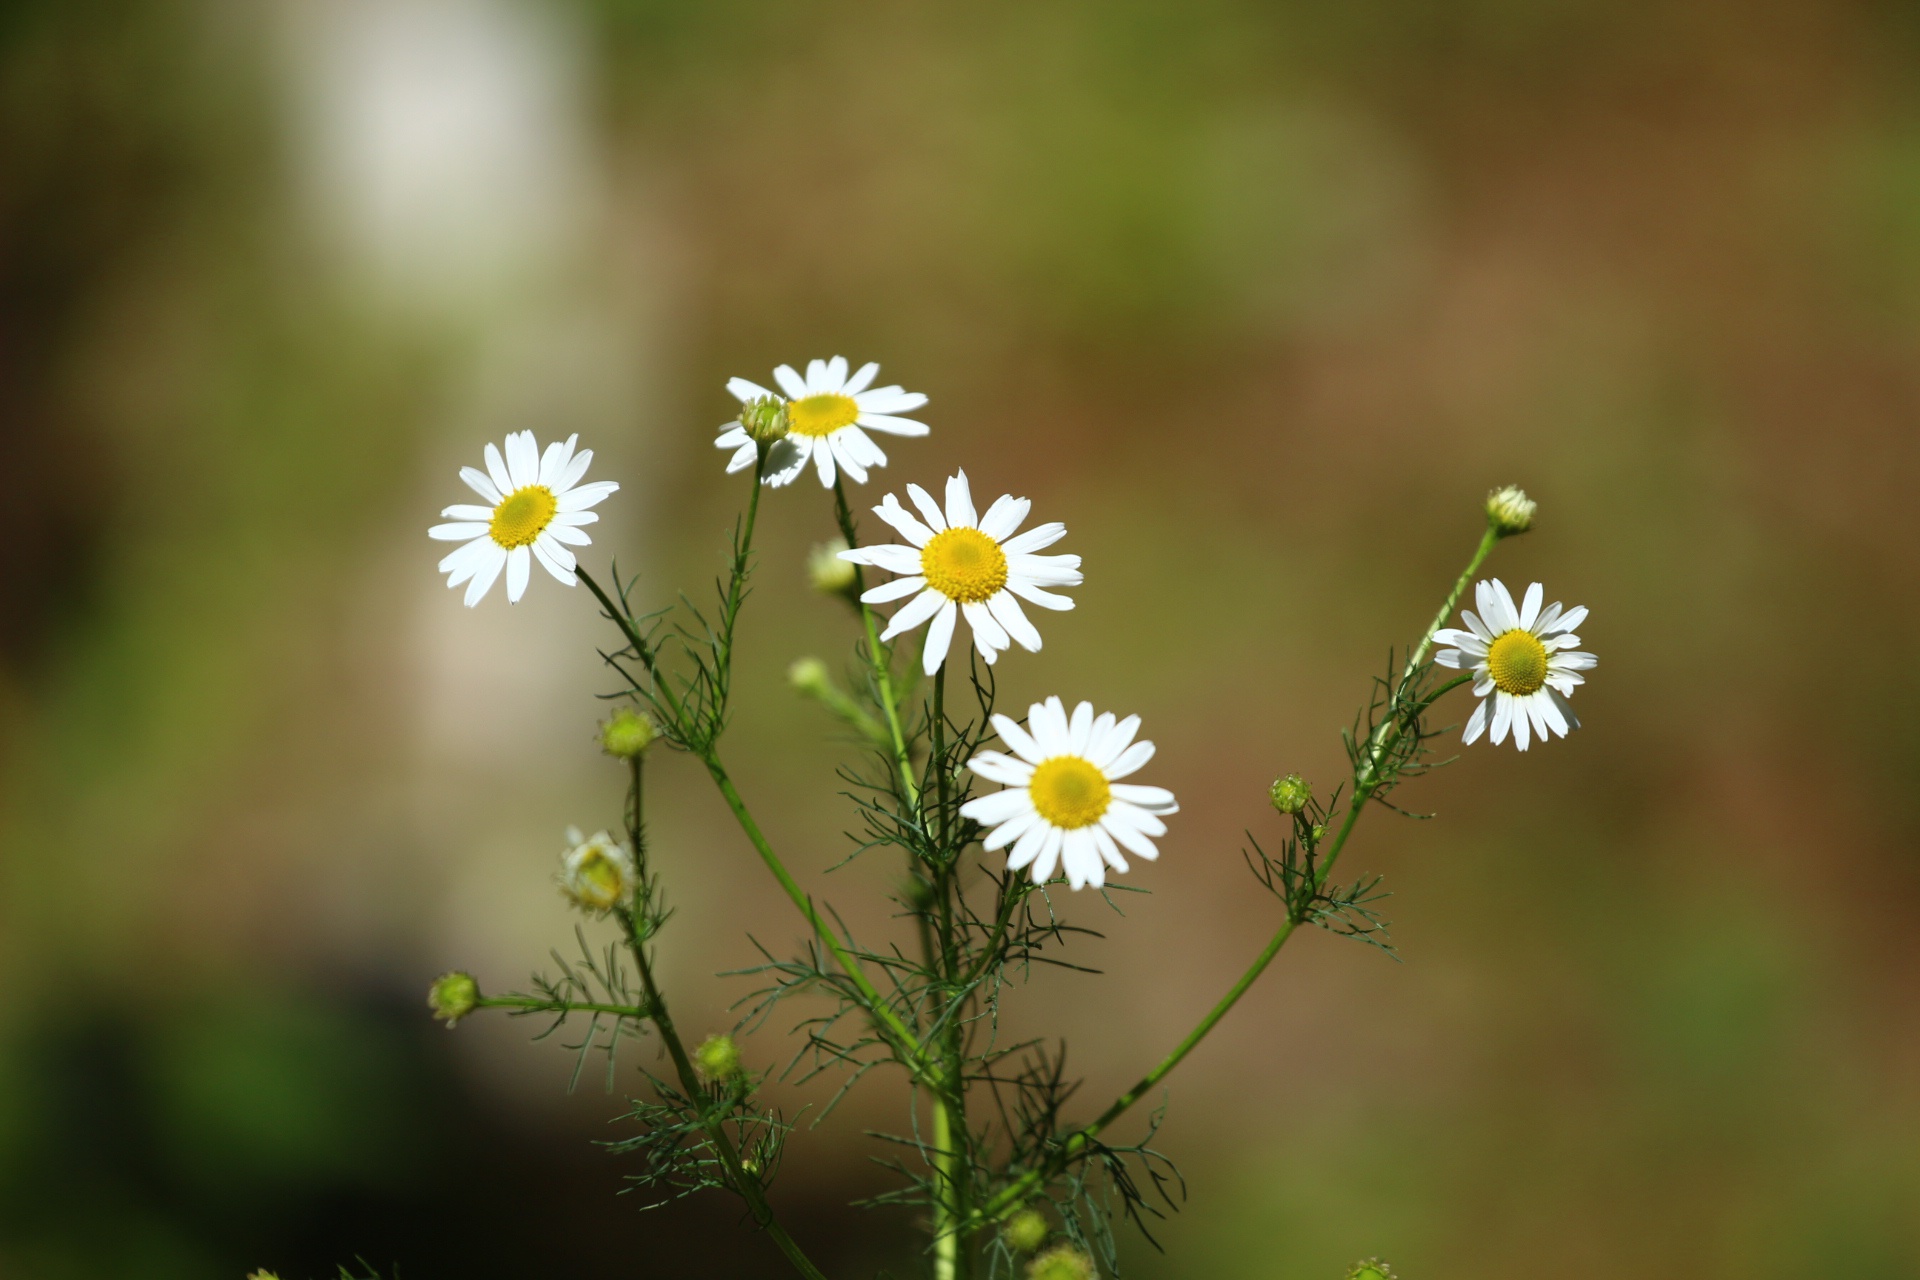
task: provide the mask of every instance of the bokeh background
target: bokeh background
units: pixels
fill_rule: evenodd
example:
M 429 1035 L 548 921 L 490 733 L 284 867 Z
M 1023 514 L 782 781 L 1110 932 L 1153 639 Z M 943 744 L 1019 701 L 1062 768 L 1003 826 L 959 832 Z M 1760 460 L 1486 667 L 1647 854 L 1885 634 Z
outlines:
M 1920 1275 L 1920 789 L 1920 502 L 1920 24 L 1910 6 L 1866 0 L 1366 0 L 1337 6 L 1236 0 L 780 5 L 728 0 L 8 0 L 0 6 L 0 719 L 0 1274 L 22 1279 L 325 1276 L 356 1256 L 407 1276 L 779 1276 L 778 1257 L 718 1198 L 644 1214 L 605 1151 L 634 1063 L 608 1092 L 522 1022 L 429 1023 L 423 989 L 457 964 L 504 988 L 572 936 L 551 876 L 563 826 L 613 821 L 620 778 L 593 750 L 595 610 L 543 577 L 523 604 L 461 609 L 424 534 L 485 439 L 579 432 L 623 487 L 597 531 L 654 602 L 710 579 L 741 492 L 710 445 L 728 377 L 839 351 L 929 395 L 930 440 L 899 443 L 871 491 L 966 469 L 1068 524 L 1089 578 L 1038 654 L 1003 664 L 1009 703 L 1055 691 L 1142 714 L 1185 810 L 1123 919 L 1076 899 L 1102 977 L 1035 983 L 1019 1025 L 1067 1037 L 1090 1112 L 1167 1048 L 1258 948 L 1276 918 L 1237 854 L 1278 772 L 1338 779 L 1338 728 L 1471 550 L 1488 486 L 1526 485 L 1542 514 L 1492 569 L 1592 609 L 1585 732 L 1524 756 L 1480 748 L 1403 796 L 1438 820 L 1367 819 L 1351 865 L 1387 874 L 1401 963 L 1322 934 L 1303 938 L 1172 1082 L 1161 1140 L 1192 1192 L 1128 1275 L 1310 1280 L 1379 1252 L 1408 1280 L 1849 1280 Z M 805 550 L 831 530 L 823 495 L 802 485 L 769 499 L 730 752 L 804 881 L 877 931 L 886 866 L 827 871 L 849 848 L 823 723 L 783 686 L 792 657 L 846 652 L 847 622 L 803 583 Z M 678 908 L 663 958 L 684 1025 L 723 1028 L 752 935 L 785 947 L 796 922 L 684 758 L 654 768 L 658 854 Z M 915 1272 L 912 1223 L 843 1204 L 888 1185 L 861 1130 L 896 1122 L 901 1090 L 876 1078 L 826 1127 L 795 1138 L 778 1202 L 833 1275 Z M 754 1061 L 784 1058 L 778 1027 L 750 1042 Z

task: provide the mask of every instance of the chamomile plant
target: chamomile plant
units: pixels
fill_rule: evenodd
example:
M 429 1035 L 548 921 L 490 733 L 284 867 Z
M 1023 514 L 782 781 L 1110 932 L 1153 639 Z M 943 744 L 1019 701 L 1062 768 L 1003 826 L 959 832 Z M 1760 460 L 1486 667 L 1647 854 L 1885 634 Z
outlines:
M 448 1025 L 490 1009 L 569 1027 L 580 1064 L 600 1054 L 612 1089 L 621 1050 L 635 1048 L 646 1091 L 622 1120 L 626 1177 L 659 1200 L 708 1190 L 732 1194 L 800 1276 L 823 1277 L 805 1239 L 777 1218 L 768 1194 L 793 1135 L 792 1122 L 760 1097 L 769 1072 L 818 1095 L 813 1124 L 827 1120 L 848 1088 L 870 1078 L 902 1084 L 903 1121 L 881 1149 L 898 1182 L 874 1202 L 909 1207 L 926 1230 L 924 1269 L 938 1280 L 1117 1275 L 1116 1225 L 1128 1220 L 1145 1233 L 1182 1198 L 1178 1172 L 1155 1142 L 1164 1106 L 1117 1135 L 1307 924 L 1386 946 L 1378 878 L 1336 876 L 1360 818 L 1433 766 L 1442 699 L 1464 689 L 1466 743 L 1545 745 L 1579 727 L 1571 703 L 1594 660 L 1574 632 L 1588 614 L 1476 575 L 1499 542 L 1530 528 L 1536 508 L 1518 488 L 1489 495 L 1481 539 L 1429 625 L 1391 659 L 1345 738 L 1351 777 L 1324 793 L 1288 773 L 1269 792 L 1278 832 L 1243 851 L 1257 882 L 1274 896 L 1272 932 L 1225 994 L 1129 1088 L 1098 1109 L 1087 1107 L 1057 1043 L 1005 1039 L 999 1014 L 1037 964 L 1054 963 L 1108 894 L 1151 884 L 1145 865 L 1221 856 L 1181 841 L 1176 795 L 1152 781 L 1155 748 L 1139 716 L 1070 700 L 1071 663 L 1047 668 L 1068 691 L 1010 710 L 995 701 L 999 658 L 1043 650 L 1045 615 L 1102 586 L 1097 564 L 1088 583 L 1058 521 L 1031 523 L 1028 499 L 1004 494 L 980 509 L 964 471 L 946 478 L 940 499 L 917 483 L 883 495 L 864 526 L 847 488 L 889 462 L 870 433 L 922 436 L 924 395 L 876 383 L 879 368 L 835 358 L 775 369 L 776 389 L 734 378 L 738 417 L 718 434 L 727 474 L 744 476 L 742 507 L 714 602 L 705 609 L 610 570 L 604 582 L 574 558 L 612 481 L 584 481 L 592 454 L 518 433 L 461 476 L 488 505 L 449 507 L 431 537 L 464 542 L 440 567 L 475 606 L 504 571 L 509 601 L 521 600 L 535 560 L 562 584 L 586 586 L 610 631 L 600 647 L 613 685 L 599 739 L 627 787 L 620 822 L 569 830 L 552 877 L 581 919 L 578 953 L 518 991 L 490 994 L 465 972 L 442 975 L 428 1001 Z M 787 487 L 809 471 L 821 482 L 837 535 L 806 557 L 812 585 L 850 624 L 850 682 L 813 656 L 792 662 L 791 685 L 832 717 L 859 856 L 887 859 L 897 886 L 894 933 L 858 936 L 825 900 L 825 882 L 797 874 L 728 766 L 736 658 L 762 500 L 821 502 L 812 485 Z M 670 914 L 649 847 L 645 765 L 665 749 L 716 790 L 741 832 L 728 876 L 756 862 L 789 900 L 808 941 L 791 954 L 747 944 L 742 1003 L 725 1029 L 705 1013 L 697 1042 L 681 1032 L 655 968 Z M 1446 626 L 1470 587 L 1475 607 Z

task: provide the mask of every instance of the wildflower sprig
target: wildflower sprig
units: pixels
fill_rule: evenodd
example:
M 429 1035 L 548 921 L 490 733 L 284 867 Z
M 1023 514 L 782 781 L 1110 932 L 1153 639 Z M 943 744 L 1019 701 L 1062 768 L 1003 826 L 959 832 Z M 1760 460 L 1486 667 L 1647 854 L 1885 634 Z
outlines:
M 775 1218 L 766 1196 L 794 1127 L 758 1097 L 767 1078 L 832 1089 L 814 1112 L 817 1125 L 873 1071 L 898 1071 L 911 1101 L 900 1132 L 879 1135 L 898 1183 L 869 1202 L 916 1208 L 928 1227 L 927 1261 L 936 1280 L 1027 1276 L 1079 1280 L 1119 1268 L 1114 1223 L 1129 1220 L 1145 1234 L 1185 1197 L 1185 1183 L 1156 1143 L 1167 1104 L 1150 1107 L 1141 1138 L 1118 1142 L 1109 1131 L 1151 1096 L 1243 997 L 1303 924 L 1358 938 L 1388 951 L 1380 877 L 1334 878 L 1361 815 L 1375 804 L 1398 812 L 1397 789 L 1437 767 L 1435 707 L 1466 684 L 1481 699 L 1464 736 L 1526 745 L 1578 727 L 1566 702 L 1595 659 L 1573 648 L 1585 610 L 1546 606 L 1536 583 L 1519 606 L 1500 582 L 1482 582 L 1459 631 L 1444 627 L 1496 543 L 1531 528 L 1537 506 L 1514 487 L 1492 492 L 1480 543 L 1424 633 L 1390 658 L 1344 739 L 1350 776 L 1325 793 L 1288 774 L 1269 790 L 1281 834 L 1249 840 L 1246 863 L 1279 905 L 1273 935 L 1229 989 L 1164 1057 L 1088 1122 L 1070 1118 L 1081 1089 L 1059 1044 L 1002 1033 L 1003 1004 L 1042 964 L 1094 975 L 1063 948 L 1100 933 L 1064 911 L 1068 894 L 1091 888 L 1118 917 L 1135 859 L 1157 860 L 1178 801 L 1142 774 L 1155 754 L 1138 717 L 1049 696 L 1014 716 L 996 704 L 996 662 L 1015 649 L 1040 652 L 1044 636 L 1025 609 L 1068 610 L 1083 579 L 1078 554 L 1039 554 L 1067 536 L 1059 522 L 1023 528 L 1032 504 L 1008 494 L 979 509 L 964 472 L 948 478 L 940 497 L 912 483 L 871 508 L 889 534 L 865 539 L 849 489 L 888 461 L 867 432 L 922 435 L 921 394 L 871 386 L 878 368 L 835 359 L 775 370 L 779 392 L 735 378 L 739 414 L 717 437 L 731 472 L 753 471 L 711 606 L 685 599 L 649 612 L 635 605 L 639 583 L 610 574 L 611 590 L 569 559 L 560 581 L 585 584 L 617 634 L 601 656 L 622 682 L 600 741 L 629 772 L 621 833 L 569 838 L 560 885 L 589 924 L 618 934 L 599 951 L 579 932 L 580 956 L 523 992 L 487 997 L 466 974 L 447 975 L 433 989 L 434 1012 L 450 1024 L 486 1007 L 551 1019 L 545 1035 L 584 1015 L 576 1053 L 605 1052 L 638 1035 L 654 1040 L 669 1070 L 642 1068 L 651 1090 L 626 1113 L 633 1132 L 610 1145 L 638 1162 L 634 1181 L 668 1199 L 716 1187 L 734 1193 L 802 1276 L 822 1274 Z M 790 685 L 829 712 L 853 750 L 838 776 L 858 821 L 846 860 L 884 858 L 899 927 L 861 936 L 789 870 L 725 764 L 736 652 L 755 567 L 754 541 L 763 491 L 787 486 L 811 468 L 828 494 L 839 542 L 816 547 L 807 568 L 815 589 L 850 604 L 858 624 L 845 683 L 817 658 L 793 662 Z M 798 950 L 785 954 L 758 943 L 734 1026 L 687 1047 L 659 985 L 652 954 L 671 915 L 649 858 L 644 815 L 645 762 L 657 743 L 697 760 L 753 851 L 807 926 Z M 499 559 L 488 545 L 543 532 L 493 513 L 453 569 Z M 794 1041 L 782 1067 L 756 1071 L 743 1040 L 781 1022 Z M 548 520 L 544 501 L 475 471 L 473 487 Z M 509 442 L 514 484 L 549 475 L 528 439 Z M 580 479 L 571 441 L 553 455 L 555 495 Z M 570 498 L 556 536 L 581 545 L 585 498 Z

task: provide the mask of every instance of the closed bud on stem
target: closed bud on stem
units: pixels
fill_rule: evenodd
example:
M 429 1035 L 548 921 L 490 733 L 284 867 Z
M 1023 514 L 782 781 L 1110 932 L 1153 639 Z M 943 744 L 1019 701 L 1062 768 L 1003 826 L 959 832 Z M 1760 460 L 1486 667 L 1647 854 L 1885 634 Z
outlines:
M 434 1017 L 445 1021 L 450 1028 L 476 1007 L 479 996 L 476 980 L 469 974 L 461 971 L 453 971 L 438 978 L 429 989 L 428 1003 Z
M 249 1273 L 247 1280 L 279 1280 L 278 1274 L 263 1269 Z
M 1527 532 L 1531 525 L 1538 504 L 1528 498 L 1525 491 L 1516 486 L 1506 486 L 1489 492 L 1485 508 L 1489 524 L 1500 538 Z
M 748 401 L 742 405 L 738 420 L 749 436 L 764 447 L 787 437 L 789 424 L 786 402 L 778 397 L 769 396 Z
M 563 894 L 583 911 L 602 914 L 624 903 L 632 892 L 635 880 L 635 866 L 630 852 L 603 830 L 584 840 L 577 829 L 569 827 L 567 836 L 570 847 L 563 855 L 559 881 Z
M 832 690 L 829 670 L 823 661 L 815 657 L 804 657 L 793 661 L 788 670 L 788 682 L 795 691 L 823 701 Z
M 1300 775 L 1291 773 L 1273 782 L 1269 794 L 1273 807 L 1281 814 L 1294 815 L 1303 811 L 1312 799 L 1311 787 Z
M 1393 1274 L 1385 1262 L 1376 1257 L 1358 1262 L 1347 1272 L 1347 1280 L 1396 1280 Z
M 1038 1249 L 1045 1241 L 1049 1233 L 1049 1227 L 1044 1215 L 1030 1208 L 1019 1211 L 1006 1224 L 1003 1230 L 1004 1239 L 1014 1250 L 1030 1253 Z
M 1027 1274 L 1030 1280 L 1096 1280 L 1097 1272 L 1094 1262 L 1086 1253 L 1069 1244 L 1060 1244 L 1035 1257 L 1029 1264 Z
M 658 736 L 658 728 L 648 714 L 629 707 L 620 707 L 601 725 L 600 736 L 602 748 L 608 755 L 624 760 L 631 760 L 641 756 Z
M 858 579 L 858 568 L 853 563 L 840 558 L 840 553 L 849 549 L 844 539 L 836 537 L 828 542 L 814 545 L 809 552 L 807 563 L 808 576 L 814 590 L 827 595 L 851 596 Z
M 725 1083 L 738 1079 L 742 1070 L 741 1056 L 737 1044 L 730 1035 L 722 1033 L 710 1036 L 697 1047 L 692 1055 L 695 1067 L 709 1083 Z

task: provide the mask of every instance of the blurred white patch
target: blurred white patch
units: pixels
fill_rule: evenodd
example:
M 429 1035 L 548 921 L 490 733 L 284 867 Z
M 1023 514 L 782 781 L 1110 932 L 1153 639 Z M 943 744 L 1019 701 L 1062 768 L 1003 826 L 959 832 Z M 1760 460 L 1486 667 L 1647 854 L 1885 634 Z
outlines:
M 578 33 L 556 6 L 512 0 L 287 0 L 287 51 L 295 116 L 295 158 L 305 207 L 347 266 L 381 298 L 407 309 L 449 313 L 512 295 L 563 267 L 598 204 L 596 175 L 585 144 L 583 56 Z

